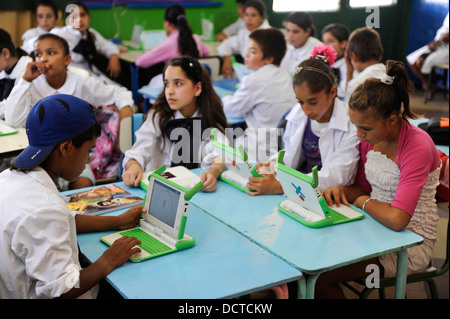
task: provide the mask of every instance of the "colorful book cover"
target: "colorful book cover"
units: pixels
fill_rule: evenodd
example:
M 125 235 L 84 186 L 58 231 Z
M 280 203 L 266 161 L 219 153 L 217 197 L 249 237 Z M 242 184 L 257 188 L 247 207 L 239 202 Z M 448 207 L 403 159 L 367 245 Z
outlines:
M 97 215 L 134 206 L 142 205 L 143 199 L 130 193 L 115 185 L 107 185 L 100 187 L 72 194 L 69 195 L 70 197 L 68 204 L 67 204 L 70 210 L 83 214 L 92 215 Z

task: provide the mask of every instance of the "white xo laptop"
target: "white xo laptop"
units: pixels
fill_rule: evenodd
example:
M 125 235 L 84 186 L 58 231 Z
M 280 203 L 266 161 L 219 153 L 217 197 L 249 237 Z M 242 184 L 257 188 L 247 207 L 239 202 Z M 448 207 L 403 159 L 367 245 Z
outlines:
M 317 228 L 347 222 L 364 218 L 364 214 L 352 208 L 342 204 L 338 208 L 336 205 L 328 206 L 325 199 L 318 188 L 318 180 L 317 165 L 312 170 L 312 177 L 304 174 L 282 164 L 282 159 L 284 155 L 284 151 L 279 152 L 278 161 L 275 165 L 275 170 L 284 192 L 288 199 L 282 201 L 278 206 L 279 210 L 294 219 L 309 227 L 313 227 Z
M 216 132 L 217 129 L 213 129 L 211 133 L 212 144 L 217 154 L 228 169 L 221 173 L 220 179 L 244 192 L 248 190 L 246 186 L 249 176 L 262 177 L 252 165 L 248 161 L 247 155 L 242 145 L 241 145 L 236 149 L 217 141 Z
M 142 43 L 142 47 L 144 51 L 148 51 L 154 48 L 160 44 L 166 39 L 167 35 L 165 30 L 143 30 L 140 35 L 140 39 Z
M 137 262 L 174 252 L 194 246 L 196 240 L 184 232 L 187 220 L 187 216 L 190 199 L 199 191 L 203 188 L 203 184 L 200 180 L 194 187 L 188 189 L 175 183 L 169 179 L 164 178 L 160 174 L 166 170 L 164 165 L 161 168 L 150 174 L 146 198 L 144 201 L 144 207 L 147 211 L 143 216 L 139 227 L 110 234 L 101 237 L 101 241 L 109 245 L 122 236 L 134 237 L 141 241 L 141 245 L 138 245 L 142 251 L 132 256 L 129 260 Z

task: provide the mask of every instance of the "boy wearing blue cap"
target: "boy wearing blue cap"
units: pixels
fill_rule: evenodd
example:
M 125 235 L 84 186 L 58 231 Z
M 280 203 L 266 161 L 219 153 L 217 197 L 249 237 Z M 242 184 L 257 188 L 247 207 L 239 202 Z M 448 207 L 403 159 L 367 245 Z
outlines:
M 0 175 L 0 233 L 2 237 L 0 244 L 0 298 L 48 298 L 67 297 L 96 298 L 98 291 L 98 283 L 114 269 L 124 263 L 130 256 L 140 250 L 134 246 L 140 243 L 136 238 L 126 238 L 110 247 L 98 260 L 82 270 L 78 259 L 77 232 L 81 232 L 112 229 L 124 229 L 136 226 L 144 209 L 135 207 L 118 216 L 98 216 L 76 215 L 68 209 L 66 200 L 59 193 L 55 184 L 59 176 L 71 181 L 77 178 L 89 160 L 89 151 L 95 144 L 100 131 L 92 106 L 85 101 L 69 95 L 58 94 L 47 97 L 39 101 L 31 110 L 27 118 L 26 129 L 30 145 L 12 162 L 11 169 L 3 171 Z

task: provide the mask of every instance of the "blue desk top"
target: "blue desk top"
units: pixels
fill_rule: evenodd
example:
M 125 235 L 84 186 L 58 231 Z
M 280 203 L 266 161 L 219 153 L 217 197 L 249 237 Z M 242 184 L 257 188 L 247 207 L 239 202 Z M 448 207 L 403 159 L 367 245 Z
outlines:
M 192 203 L 261 246 L 300 270 L 304 273 L 314 274 L 337 268 L 359 261 L 420 244 L 424 240 L 421 236 L 406 230 L 399 232 L 391 230 L 375 220 L 367 214 L 364 219 L 322 228 L 309 228 L 278 211 L 277 207 L 280 201 L 285 199 L 284 195 L 273 195 L 251 196 L 219 180 L 215 193 L 199 193 L 190 201 Z M 197 174 L 202 173 L 201 169 L 192 170 Z
M 231 298 L 301 278 L 301 272 L 294 268 L 207 214 L 192 204 L 189 208 L 186 232 L 196 239 L 195 247 L 138 263 L 128 262 L 113 271 L 106 279 L 126 298 L 166 298 L 177 299 L 184 298 L 188 299 L 205 298 Z M 89 260 L 94 261 L 100 257 L 108 247 L 98 239 L 103 235 L 110 232 L 78 234 L 78 241 L 82 252 Z M 124 187 L 122 183 L 114 183 L 139 196 L 144 196 L 144 191 L 134 188 Z M 120 210 L 110 214 L 119 214 L 125 210 Z

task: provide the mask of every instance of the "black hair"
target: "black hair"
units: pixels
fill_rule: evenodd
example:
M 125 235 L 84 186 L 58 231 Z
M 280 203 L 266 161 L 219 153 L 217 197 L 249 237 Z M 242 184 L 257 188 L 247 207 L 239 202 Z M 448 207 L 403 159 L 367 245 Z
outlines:
M 1 51 L 6 48 L 10 53 L 11 56 L 16 57 L 20 59 L 23 56 L 27 56 L 28 54 L 23 50 L 19 47 L 14 44 L 10 35 L 8 32 L 0 28 L 0 51 Z
M 327 32 L 329 32 L 340 42 L 344 42 L 342 41 L 348 40 L 350 34 L 349 29 L 345 25 L 337 23 L 331 23 L 333 24 L 329 24 L 322 29 L 321 33 L 322 35 Z
M 46 33 L 41 35 L 37 38 L 36 42 L 41 40 L 48 39 L 52 39 L 58 42 L 62 47 L 65 55 L 69 55 L 70 53 L 69 45 L 65 39 L 57 35 L 50 33 Z
M 224 133 L 227 126 L 226 116 L 223 111 L 223 105 L 221 100 L 214 89 L 211 80 L 205 67 L 200 64 L 196 58 L 186 57 L 177 57 L 170 60 L 166 65 L 163 72 L 163 77 L 168 66 L 179 66 L 190 80 L 195 84 L 201 81 L 202 87 L 201 95 L 197 98 L 197 109 L 201 115 L 203 123 L 206 128 L 215 127 Z M 159 122 L 158 124 L 161 130 L 166 122 L 173 118 L 175 113 L 169 106 L 165 96 L 165 90 L 163 90 L 156 99 L 152 108 L 154 109 L 153 118 L 153 124 L 157 113 L 159 116 Z
M 403 62 L 391 60 L 386 61 L 386 74 L 392 78 L 387 83 L 377 78 L 370 78 L 358 86 L 352 94 L 348 103 L 350 109 L 372 115 L 374 118 L 383 119 L 388 118 L 391 114 L 395 113 L 399 115 L 405 120 L 409 118 L 415 119 L 419 117 L 411 111 L 410 106 L 409 94 L 413 92 L 414 86 L 412 82 L 409 78 L 407 70 Z
M 307 59 L 300 63 L 295 74 L 293 78 L 293 86 L 294 88 L 306 82 L 306 84 L 312 93 L 317 93 L 323 90 L 329 93 L 333 86 L 337 86 L 337 81 L 334 73 L 327 62 L 320 56 L 315 56 L 317 57 Z
M 284 35 L 279 29 L 273 28 L 266 29 L 258 29 L 253 31 L 248 37 L 256 42 L 257 42 L 261 49 L 263 54 L 263 58 L 268 58 L 273 57 L 273 64 L 279 66 L 285 54 L 287 46 Z
M 163 19 L 175 25 L 179 31 L 178 42 L 178 47 L 181 54 L 182 55 L 190 56 L 194 58 L 199 58 L 200 56 L 198 48 L 193 36 L 193 32 L 187 20 L 185 9 L 181 6 L 177 4 L 168 7 L 165 12 Z
M 294 24 L 295 24 L 301 28 L 306 32 L 309 28 L 310 30 L 310 36 L 314 37 L 316 34 L 316 29 L 312 18 L 308 13 L 304 12 L 294 12 L 290 14 L 289 14 L 285 21 L 286 22 L 290 22 Z
M 37 13 L 37 10 L 39 6 L 41 6 L 50 7 L 52 10 L 56 19 L 58 19 L 58 9 L 55 3 L 51 0 L 38 0 L 35 5 L 35 13 Z
M 266 7 L 263 1 L 259 0 L 248 0 L 244 2 L 243 6 L 243 10 L 244 12 L 246 8 L 251 7 L 255 8 L 259 13 L 262 17 L 266 18 L 266 11 L 267 13 Z

